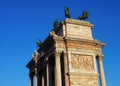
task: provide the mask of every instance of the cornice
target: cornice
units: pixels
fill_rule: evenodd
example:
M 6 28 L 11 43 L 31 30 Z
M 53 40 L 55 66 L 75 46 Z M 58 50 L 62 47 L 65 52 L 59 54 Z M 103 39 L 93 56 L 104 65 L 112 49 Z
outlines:
M 68 42 L 73 42 L 73 43 L 75 42 L 79 42 L 80 43 L 93 45 L 100 47 L 104 47 L 105 45 L 106 44 L 97 40 L 91 40 L 85 39 L 75 38 L 65 37 L 65 40 Z
M 89 22 L 80 20 L 76 20 L 67 18 L 61 23 L 63 24 L 67 23 L 79 25 L 87 26 L 93 28 L 94 27 L 93 24 L 92 24 Z
M 97 47 L 100 47 L 101 48 L 105 46 L 106 44 L 97 40 L 93 40 L 83 39 L 77 38 L 67 37 L 57 36 L 53 38 L 55 39 L 54 40 L 58 42 L 62 42 L 73 43 L 77 43 L 86 44 L 93 45 Z

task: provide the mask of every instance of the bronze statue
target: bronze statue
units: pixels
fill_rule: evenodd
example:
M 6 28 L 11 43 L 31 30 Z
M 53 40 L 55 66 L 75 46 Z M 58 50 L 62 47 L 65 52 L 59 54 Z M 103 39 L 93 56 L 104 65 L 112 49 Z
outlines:
M 56 29 L 59 25 L 59 23 L 57 19 L 53 22 L 55 23 L 53 25 L 54 29 Z
M 64 7 L 65 16 L 66 18 L 70 18 L 69 8 L 68 7 Z
M 36 43 L 39 48 L 41 47 L 42 42 L 39 38 L 38 41 Z
M 84 20 L 88 19 L 88 17 L 90 13 L 87 11 L 83 11 L 82 15 L 80 16 L 79 17 L 80 20 Z

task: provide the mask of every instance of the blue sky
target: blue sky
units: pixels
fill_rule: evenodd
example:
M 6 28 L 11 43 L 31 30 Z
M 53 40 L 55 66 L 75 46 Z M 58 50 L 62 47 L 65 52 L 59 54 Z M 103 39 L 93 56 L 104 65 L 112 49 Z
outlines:
M 89 21 L 93 24 L 94 24 L 93 34 L 94 38 L 106 43 L 107 44 L 103 49 L 103 54 L 105 55 L 104 60 L 105 75 L 106 77 L 107 86 L 120 86 L 120 78 L 119 80 L 120 74 L 120 54 L 120 37 L 120 5 L 120 1 L 118 0 L 0 0 L 0 86 L 29 86 L 29 84 L 28 69 L 24 67 L 30 60 L 31 59 L 31 55 L 37 47 L 36 44 L 37 39 L 39 38 L 43 41 L 46 38 L 53 27 L 53 22 L 56 18 L 61 21 L 65 19 L 64 16 L 64 6 L 66 6 L 70 8 L 70 13 L 72 18 L 76 19 L 81 14 L 83 10 L 87 10 L 90 11 Z

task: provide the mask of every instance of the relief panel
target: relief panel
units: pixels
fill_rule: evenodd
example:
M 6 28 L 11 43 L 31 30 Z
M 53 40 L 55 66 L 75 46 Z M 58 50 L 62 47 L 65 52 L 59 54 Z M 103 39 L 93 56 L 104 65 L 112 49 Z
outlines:
M 77 69 L 82 70 L 89 72 L 96 70 L 95 69 L 94 64 L 94 60 L 92 55 L 76 54 L 71 54 L 71 65 L 73 69 Z

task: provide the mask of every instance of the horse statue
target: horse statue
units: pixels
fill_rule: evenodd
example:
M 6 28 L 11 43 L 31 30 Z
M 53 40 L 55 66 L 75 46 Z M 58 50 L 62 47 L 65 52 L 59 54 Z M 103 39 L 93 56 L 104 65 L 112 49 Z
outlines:
M 65 16 L 66 18 L 70 18 L 69 8 L 68 7 L 64 7 Z
M 87 11 L 83 11 L 82 15 L 80 16 L 79 17 L 80 20 L 85 20 L 89 18 L 89 14 L 91 14 Z
M 59 23 L 57 19 L 56 19 L 53 24 L 54 29 L 56 29 L 59 25 Z

